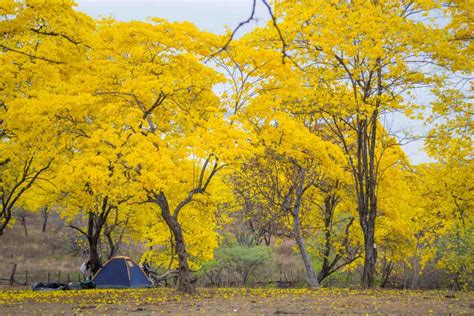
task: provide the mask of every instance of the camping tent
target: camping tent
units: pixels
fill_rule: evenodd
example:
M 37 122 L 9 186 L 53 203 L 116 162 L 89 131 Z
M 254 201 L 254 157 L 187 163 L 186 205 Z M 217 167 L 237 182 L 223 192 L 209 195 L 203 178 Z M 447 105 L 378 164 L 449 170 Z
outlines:
M 141 288 L 150 286 L 151 284 L 147 277 L 140 267 L 128 257 L 122 256 L 117 256 L 109 260 L 94 276 L 92 280 L 98 288 Z

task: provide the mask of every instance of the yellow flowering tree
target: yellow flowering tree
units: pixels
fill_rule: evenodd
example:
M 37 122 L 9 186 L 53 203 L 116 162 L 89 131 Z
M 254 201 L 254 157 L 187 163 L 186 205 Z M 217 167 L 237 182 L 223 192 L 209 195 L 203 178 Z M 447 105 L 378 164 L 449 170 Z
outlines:
M 138 185 L 135 192 L 138 199 L 147 206 L 145 237 L 152 244 L 157 243 L 168 244 L 171 236 L 171 257 L 176 259 L 179 275 L 179 290 L 193 293 L 194 287 L 189 265 L 187 245 L 191 247 L 192 261 L 197 264 L 210 257 L 217 242 L 215 205 L 225 197 L 225 186 L 221 178 L 225 166 L 235 153 L 234 132 L 223 118 L 224 110 L 212 89 L 223 77 L 202 62 L 216 38 L 200 31 L 188 23 L 171 23 L 156 19 L 148 23 L 142 22 L 121 23 L 113 21 L 105 21 L 100 25 L 92 75 L 87 83 L 94 98 L 107 104 L 104 108 L 107 114 L 124 113 L 124 120 L 113 124 L 114 128 L 121 130 L 127 135 L 127 152 L 120 156 L 120 160 L 133 182 Z
M 88 30 L 91 26 L 91 19 L 85 15 L 74 11 L 72 1 L 54 2 L 47 3 L 43 1 L 17 1 L 5 0 L 0 2 L 0 27 L 2 34 L 0 41 L 0 62 L 2 66 L 0 77 L 2 84 L 0 88 L 0 150 L 2 154 L 0 161 L 1 210 L 0 221 L 0 236 L 9 224 L 15 207 L 24 201 L 23 196 L 50 176 L 56 156 L 61 149 L 62 143 L 57 134 L 58 130 L 52 117 L 44 117 L 49 104 L 42 96 L 51 93 L 56 93 L 62 89 L 62 81 L 67 80 L 71 71 L 81 58 L 86 45 Z
M 380 161 L 384 151 L 382 118 L 385 114 L 395 111 L 405 112 L 410 117 L 418 106 L 406 96 L 422 85 L 442 85 L 431 67 L 419 67 L 423 64 L 437 63 L 435 59 L 440 53 L 438 48 L 442 46 L 445 53 L 454 45 L 450 43 L 447 30 L 432 23 L 417 20 L 414 15 L 428 14 L 441 6 L 435 1 L 412 1 L 407 4 L 389 0 L 385 1 L 317 1 L 280 1 L 276 8 L 277 17 L 283 17 L 279 26 L 284 40 L 286 59 L 296 64 L 295 68 L 307 77 L 306 87 L 312 90 L 313 101 L 304 112 L 316 111 L 320 113 L 346 155 L 354 182 L 360 223 L 364 236 L 365 258 L 362 282 L 365 287 L 374 287 L 377 252 L 375 246 L 375 236 L 378 207 L 378 185 L 381 176 Z M 271 40 L 268 45 L 276 41 L 281 42 L 280 34 L 274 28 L 270 28 L 266 37 Z M 449 66 L 451 58 L 443 54 L 443 66 Z M 280 49 L 282 45 L 276 45 L 274 49 Z M 455 56 L 454 49 L 449 56 Z

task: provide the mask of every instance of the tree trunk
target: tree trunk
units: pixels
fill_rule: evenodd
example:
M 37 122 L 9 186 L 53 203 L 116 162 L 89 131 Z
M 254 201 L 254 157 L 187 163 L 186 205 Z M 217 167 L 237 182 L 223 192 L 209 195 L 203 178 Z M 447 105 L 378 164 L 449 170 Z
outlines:
M 92 265 L 92 271 L 94 275 L 101 267 L 100 260 L 100 258 L 98 248 L 98 241 L 92 238 L 92 239 L 87 240 L 89 241 L 89 253 L 90 257 L 89 260 L 91 261 Z
M 462 289 L 460 284 L 459 283 L 459 278 L 460 274 L 461 273 L 457 272 L 454 277 L 453 282 L 450 293 L 447 297 L 454 298 L 455 298 L 455 292 L 456 290 L 460 290 Z
M 96 227 L 94 218 L 95 214 L 93 212 L 89 212 L 88 225 L 88 234 L 87 238 L 89 246 L 89 250 L 90 260 L 92 264 L 92 271 L 94 275 L 100 268 L 101 266 L 99 251 L 99 245 L 100 233 L 101 227 Z
M 293 218 L 293 232 L 295 240 L 297 243 L 305 268 L 307 276 L 307 280 L 310 288 L 319 288 L 319 284 L 316 272 L 315 272 L 311 262 L 311 259 L 307 251 L 304 238 L 302 234 L 301 223 L 299 215 L 302 203 L 302 198 L 304 193 L 305 175 L 304 171 L 298 166 L 298 171 L 295 175 L 294 184 L 294 188 L 295 198 L 294 205 L 291 211 Z M 288 193 L 286 197 L 289 197 Z
M 380 287 L 384 289 L 386 285 L 389 279 L 389 278 L 394 266 L 394 262 L 387 260 L 384 256 L 383 260 L 382 269 L 382 278 Z
M 181 225 L 176 221 L 173 229 L 172 230 L 175 237 L 176 249 L 178 257 L 179 269 L 179 273 L 178 290 L 187 293 L 193 293 L 195 290 L 192 278 L 192 275 L 188 265 L 187 254 L 183 236 L 182 234 Z
M 20 220 L 24 229 L 24 234 L 27 239 L 28 235 L 28 231 L 26 221 L 26 216 L 22 216 L 21 218 L 20 216 Z
M 404 275 L 403 286 L 403 290 L 406 290 L 407 288 L 408 276 L 408 272 L 407 265 L 404 261 Z
M 374 222 L 367 222 L 366 225 L 367 228 L 364 234 L 365 254 L 364 267 L 362 279 L 362 283 L 365 288 L 371 288 L 375 286 L 375 273 L 377 253 L 375 246 L 374 237 L 375 239 L 374 230 Z
M 331 253 L 332 225 L 333 217 L 335 208 L 337 204 L 337 200 L 335 195 L 331 194 L 326 196 L 324 200 L 324 235 L 325 241 L 323 255 L 323 261 L 321 269 L 318 274 L 318 282 L 321 283 L 324 279 L 330 275 L 332 267 L 337 263 L 338 257 L 335 257 L 331 263 L 329 259 Z
M 365 259 L 362 280 L 363 287 L 370 288 L 375 286 L 375 269 L 377 254 L 375 243 L 375 225 L 377 213 L 377 195 L 376 190 L 377 184 L 375 158 L 376 133 L 378 118 L 378 110 L 372 112 L 371 121 L 364 119 L 359 123 L 358 140 L 358 171 L 356 175 L 356 182 L 359 186 L 357 194 L 358 196 L 358 210 L 360 223 L 363 231 L 364 237 Z
M 383 76 L 382 72 L 381 59 L 377 57 L 376 84 L 376 93 L 379 98 L 376 99 L 375 108 L 372 113 L 358 113 L 355 118 L 356 141 L 355 143 L 357 147 L 355 157 L 347 142 L 347 136 L 338 128 L 339 137 L 342 141 L 345 151 L 349 158 L 355 185 L 359 218 L 364 237 L 365 258 L 362 279 L 362 286 L 368 288 L 375 286 L 375 267 L 377 255 L 375 244 L 375 225 L 377 213 L 377 183 L 378 165 L 376 162 L 377 129 L 379 121 L 379 109 L 381 106 L 381 99 L 384 89 L 382 84 Z M 352 79 L 352 85 L 355 102 L 358 99 L 357 86 L 356 82 Z M 366 104 L 368 95 L 366 92 L 361 101 Z M 341 58 L 337 59 L 344 65 Z M 367 89 L 373 90 L 368 84 Z
M 171 230 L 174 237 L 177 256 L 178 256 L 178 278 L 179 276 L 178 285 L 178 291 L 191 294 L 195 292 L 195 289 L 193 281 L 191 272 L 189 268 L 187 257 L 187 253 L 184 239 L 181 226 L 176 218 L 172 216 L 170 210 L 169 205 L 166 198 L 161 191 L 157 196 L 157 203 L 160 207 L 162 216 L 168 226 Z
M 12 215 L 11 208 L 5 205 L 2 206 L 0 221 L 0 236 L 2 236 L 8 225 L 12 217 Z
M 301 232 L 301 225 L 300 221 L 299 216 L 294 216 L 294 228 L 295 239 L 297 243 L 305 268 L 307 276 L 307 280 L 310 288 L 319 288 L 319 284 L 317 276 L 315 271 L 312 265 L 310 257 L 307 251 L 305 246 L 305 242 Z
M 15 283 L 15 277 L 17 266 L 17 265 L 18 264 L 14 263 L 10 277 L 9 281 L 9 285 L 14 285 Z
M 114 223 L 110 226 L 105 220 L 104 224 L 103 233 L 106 238 L 107 244 L 108 242 L 109 250 L 108 259 L 110 259 L 117 254 L 122 242 L 123 236 L 127 227 L 129 221 L 129 217 L 123 222 L 119 222 L 119 216 L 118 218 L 119 213 L 118 208 L 115 208 L 115 218 Z M 118 235 L 116 240 L 113 239 L 113 231 L 115 231 L 119 228 L 120 232 Z
M 48 219 L 49 215 L 48 207 L 47 206 L 43 208 L 42 213 L 43 217 L 42 232 L 44 233 L 46 232 L 47 224 Z
M 413 277 L 411 285 L 411 289 L 415 289 L 417 286 L 418 281 L 419 277 L 420 269 L 421 271 L 421 266 L 417 258 L 416 257 L 412 260 L 414 260 L 413 269 Z
M 366 222 L 362 226 L 364 234 L 365 248 L 365 255 L 364 268 L 362 281 L 364 288 L 371 288 L 375 286 L 375 281 L 377 252 L 375 244 L 375 227 L 377 212 L 377 172 L 376 159 L 377 127 L 379 116 L 379 109 L 381 105 L 381 98 L 376 99 L 376 109 L 372 112 L 370 121 L 363 119 L 362 130 L 360 131 L 362 138 L 362 162 L 361 166 L 362 173 L 361 177 L 363 185 L 362 190 L 358 193 L 361 195 L 359 199 L 359 215 L 362 217 L 360 222 Z M 383 91 L 382 82 L 381 59 L 377 58 L 377 95 L 381 97 Z
M 108 259 L 110 259 L 114 256 L 117 251 L 117 249 L 116 245 L 115 245 L 110 231 L 106 231 L 108 232 L 104 233 L 105 236 L 109 246 L 109 250 Z
M 199 178 L 197 182 L 197 186 L 190 190 L 187 197 L 177 204 L 172 214 L 165 194 L 161 191 L 152 195 L 150 201 L 150 195 L 148 201 L 156 203 L 160 208 L 162 217 L 171 231 L 175 241 L 176 254 L 178 255 L 178 263 L 179 267 L 178 272 L 179 280 L 178 287 L 178 291 L 184 292 L 190 294 L 195 292 L 194 281 L 188 264 L 186 248 L 181 226 L 178 220 L 179 213 L 185 206 L 193 201 L 194 194 L 205 194 L 209 184 L 216 173 L 226 165 L 218 166 L 218 159 L 214 154 L 210 154 L 205 161 L 202 167 Z M 215 160 L 206 179 L 206 171 L 213 156 Z

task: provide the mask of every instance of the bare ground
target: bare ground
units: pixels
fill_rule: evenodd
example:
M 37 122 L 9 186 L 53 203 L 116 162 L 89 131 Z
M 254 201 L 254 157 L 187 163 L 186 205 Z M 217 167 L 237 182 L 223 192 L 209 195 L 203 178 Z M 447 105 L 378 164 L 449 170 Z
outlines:
M 26 314 L 30 315 L 69 314 L 169 314 L 192 315 L 222 315 L 233 314 L 248 315 L 255 314 L 259 315 L 278 314 L 282 315 L 297 314 L 408 314 L 474 314 L 474 292 L 456 293 L 455 298 L 447 297 L 448 291 L 357 290 L 339 289 L 322 289 L 318 290 L 298 289 L 255 289 L 228 288 L 224 289 L 199 289 L 197 294 L 192 296 L 178 294 L 173 289 L 108 290 L 59 291 L 49 292 L 36 292 L 25 290 L 0 289 L 0 315 L 15 315 Z

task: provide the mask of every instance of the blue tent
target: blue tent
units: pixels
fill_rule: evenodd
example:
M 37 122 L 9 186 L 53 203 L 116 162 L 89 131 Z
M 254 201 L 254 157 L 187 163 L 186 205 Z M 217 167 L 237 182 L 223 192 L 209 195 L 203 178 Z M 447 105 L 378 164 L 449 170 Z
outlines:
M 150 286 L 151 284 L 144 272 L 139 266 L 128 257 L 122 256 L 117 256 L 109 260 L 94 276 L 92 280 L 98 288 L 142 288 Z

